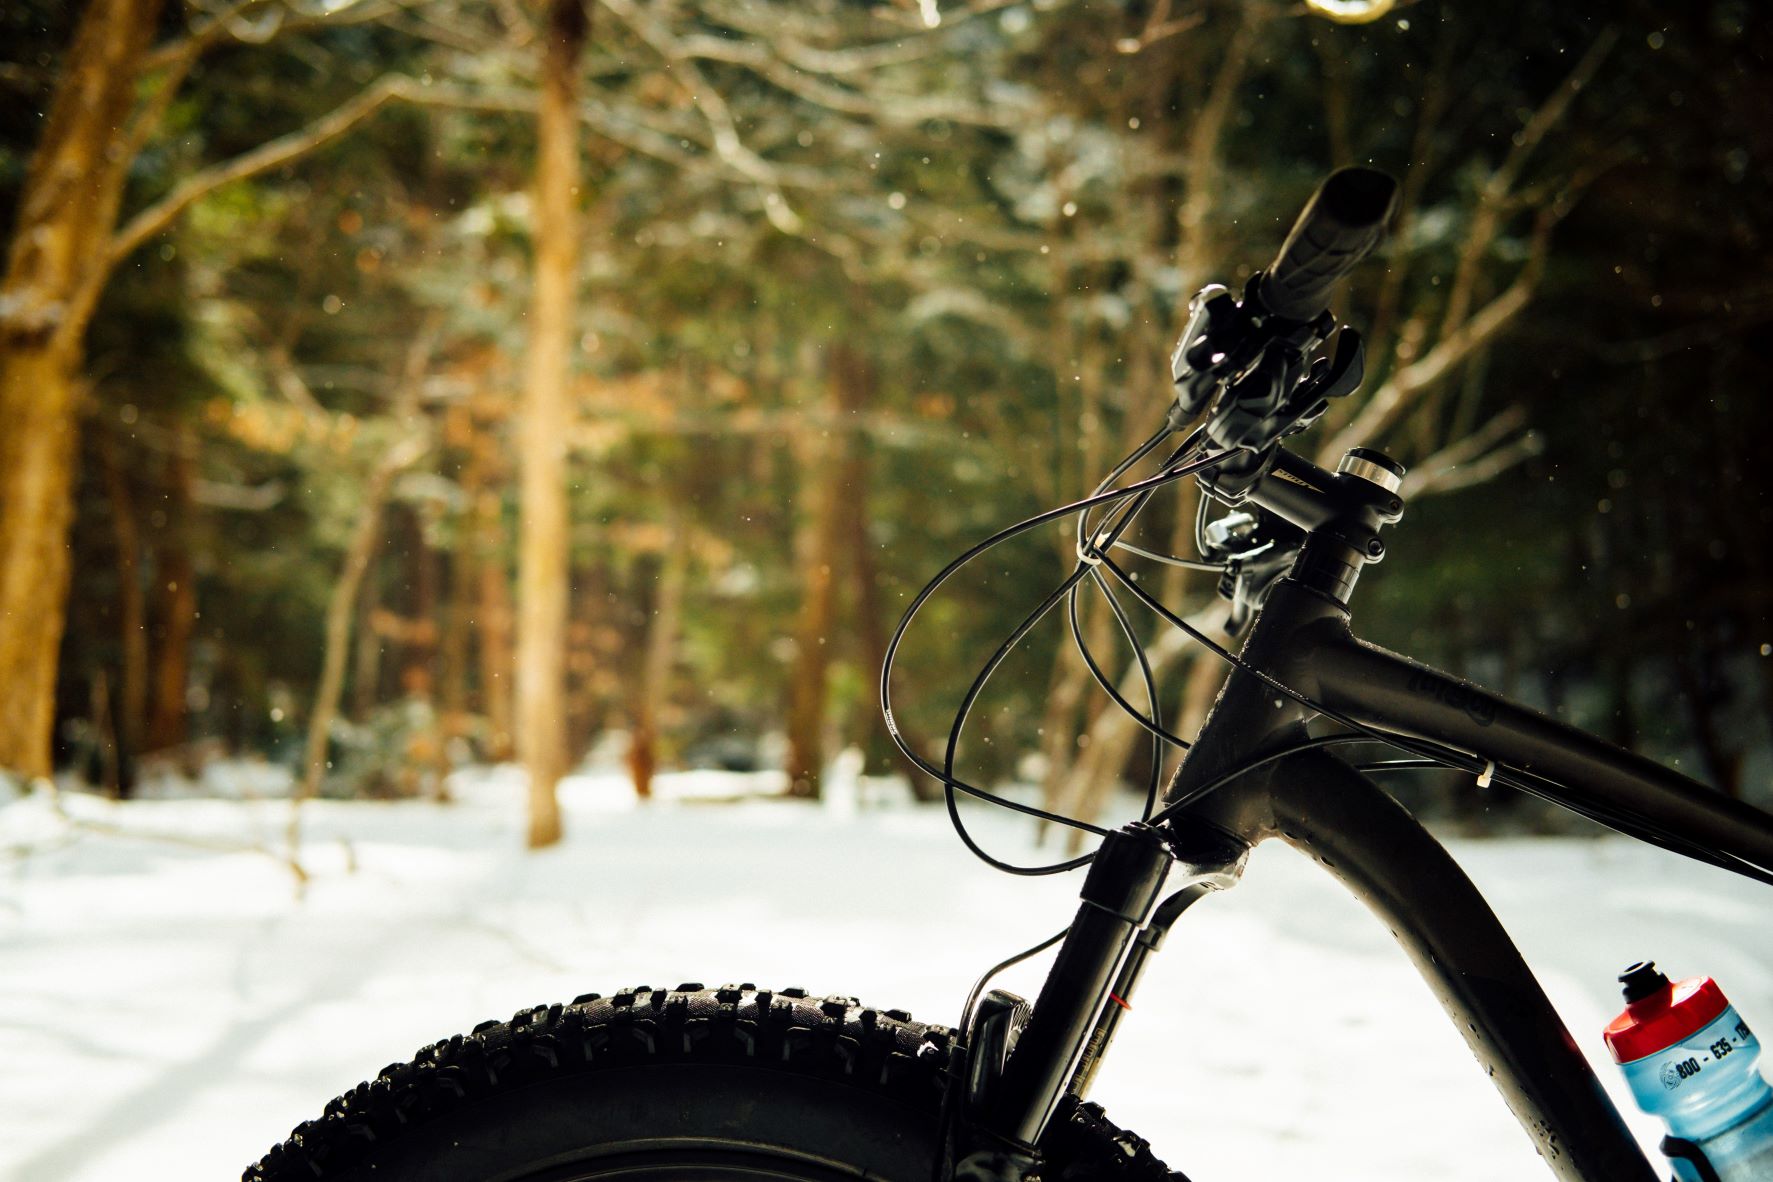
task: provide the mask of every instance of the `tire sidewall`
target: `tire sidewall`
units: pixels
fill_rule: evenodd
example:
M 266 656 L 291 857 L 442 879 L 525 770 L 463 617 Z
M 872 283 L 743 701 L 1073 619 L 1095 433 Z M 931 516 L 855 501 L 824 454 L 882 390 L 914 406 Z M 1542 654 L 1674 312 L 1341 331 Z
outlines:
M 814 1180 L 854 1178 L 927 1182 L 939 1139 L 934 1115 L 839 1081 L 757 1066 L 698 1063 L 660 1063 L 619 1067 L 533 1083 L 472 1102 L 408 1132 L 347 1178 L 434 1182 L 558 1182 L 638 1164 L 728 1160 Z

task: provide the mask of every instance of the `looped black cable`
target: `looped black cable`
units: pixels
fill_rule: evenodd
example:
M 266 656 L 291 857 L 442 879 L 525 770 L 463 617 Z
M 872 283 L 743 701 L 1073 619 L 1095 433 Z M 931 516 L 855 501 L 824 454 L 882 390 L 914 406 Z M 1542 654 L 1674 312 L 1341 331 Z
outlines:
M 1076 591 L 1072 592 L 1069 615 L 1074 644 L 1092 676 L 1119 708 L 1149 733 L 1151 740 L 1151 762 L 1145 803 L 1141 811 L 1141 820 L 1147 819 L 1155 809 L 1162 781 L 1163 757 L 1166 743 L 1184 751 L 1191 745 L 1163 727 L 1161 705 L 1155 674 L 1144 646 L 1140 641 L 1130 619 L 1109 585 L 1093 567 L 1089 572 L 1091 582 L 1108 606 L 1137 663 L 1150 712 L 1149 718 L 1124 697 L 1101 669 L 1082 634 L 1076 606 Z
M 1116 704 L 1153 736 L 1153 771 L 1142 816 L 1150 824 L 1165 823 L 1196 800 L 1268 764 L 1303 751 L 1353 743 L 1382 743 L 1413 757 L 1356 764 L 1359 771 L 1382 773 L 1440 767 L 1488 775 L 1499 783 L 1546 799 L 1630 837 L 1773 886 L 1773 870 L 1682 838 L 1610 802 L 1576 797 L 1569 788 L 1516 769 L 1500 768 L 1464 751 L 1383 731 L 1333 709 L 1242 660 L 1157 600 L 1106 553 L 1117 547 L 1156 561 L 1213 570 L 1221 565 L 1154 554 L 1118 540 L 1157 489 L 1223 462 L 1231 453 L 1195 454 L 1199 431 L 1166 461 L 1163 472 L 1120 488 L 1106 489 L 1171 433 L 1166 427 L 1121 461 L 1089 497 L 1025 519 L 970 548 L 923 587 L 905 611 L 888 644 L 881 673 L 880 704 L 893 744 L 917 767 L 942 783 L 951 822 L 970 851 L 995 867 L 1016 874 L 1052 874 L 1080 867 L 1093 859 L 1093 853 L 1049 866 L 1019 867 L 993 858 L 970 837 L 957 810 L 957 790 L 1022 813 L 1105 837 L 1106 831 L 1092 824 L 1013 801 L 964 782 L 953 774 L 960 736 L 972 706 L 997 666 L 1060 599 L 1067 599 L 1072 636 L 1092 676 Z M 911 749 L 892 712 L 890 676 L 900 643 L 919 609 L 949 577 L 990 548 L 1048 522 L 1076 514 L 1078 566 L 1013 631 L 974 680 L 954 718 L 940 770 Z M 1299 741 L 1229 769 L 1158 810 L 1155 806 L 1164 743 L 1187 749 L 1188 743 L 1162 727 L 1158 692 L 1149 659 L 1133 625 L 1102 573 L 1104 569 L 1142 604 L 1231 667 L 1347 729 L 1342 733 Z M 1077 591 L 1086 578 L 1103 597 L 1137 660 L 1150 708 L 1149 718 L 1126 699 L 1090 651 L 1077 615 Z M 1205 498 L 1195 520 L 1196 541 L 1205 553 Z M 1092 526 L 1091 511 L 1106 506 L 1103 526 Z
M 1121 693 L 1107 672 L 1102 669 L 1083 634 L 1077 607 L 1077 595 L 1072 590 L 1068 615 L 1074 645 L 1097 684 L 1121 710 L 1155 738 L 1181 750 L 1187 750 L 1192 743 L 1163 727 L 1159 721 L 1143 713 Z M 1123 634 L 1132 637 L 1132 627 L 1118 601 L 1098 572 L 1091 571 L 1092 582 L 1109 603 Z M 1147 682 L 1148 695 L 1153 688 L 1150 677 L 1150 667 L 1142 646 L 1135 644 L 1134 648 Z
M 953 715 L 944 755 L 943 774 L 950 779 L 954 778 L 960 736 L 973 706 L 993 674 L 1024 637 L 1063 597 L 1075 597 L 1075 588 L 1086 574 L 1093 574 L 1083 543 L 1079 543 L 1079 563 L 1069 577 L 1017 625 L 980 669 Z M 1007 873 L 1030 876 L 1062 873 L 1086 865 L 1094 858 L 1093 852 L 1065 861 L 1028 867 L 1003 861 L 985 851 L 972 836 L 960 815 L 952 787 L 945 787 L 944 798 L 952 827 L 970 852 L 993 867 Z M 1100 529 L 1096 537 L 1110 543 L 1129 527 L 1136 513 L 1148 502 L 1153 492 L 1147 490 L 1109 507 L 1110 523 Z M 1121 462 L 1097 485 L 1097 494 L 1154 449 L 1169 433 L 1167 428 L 1155 434 Z M 1052 819 L 1062 817 L 993 795 L 986 798 L 1019 811 Z M 1075 818 L 1063 817 L 1060 823 L 1105 837 L 1106 830 Z M 1116 608 L 1128 640 L 1144 664 L 1143 653 L 1129 620 Z M 1197 449 L 1192 438 L 1169 457 L 1166 467 Z M 1160 774 L 1154 768 L 1154 780 L 1148 792 L 1147 813 L 1155 806 Z M 1156 691 L 1147 666 L 1147 685 L 1154 696 Z
M 1079 501 L 1034 515 L 992 535 L 953 560 L 921 589 L 907 608 L 889 640 L 883 662 L 880 686 L 880 704 L 889 734 L 898 750 L 917 768 L 943 784 L 950 816 L 968 849 L 995 867 L 1016 874 L 1054 874 L 1086 864 L 1093 854 L 1049 867 L 1017 867 L 991 857 L 972 840 L 960 820 L 954 794 L 957 790 L 1022 813 L 1104 836 L 1107 830 L 1008 799 L 959 779 L 954 775 L 951 754 L 940 769 L 913 750 L 899 726 L 892 710 L 891 673 L 900 644 L 917 612 L 950 576 L 992 547 L 1046 523 L 1104 505 L 1118 505 L 1205 470 L 1227 458 L 1228 453 L 1217 453 L 1170 465 L 1155 475 L 1119 488 L 1099 491 Z M 1087 573 L 1087 566 L 1032 612 L 975 683 L 977 689 L 1016 642 Z M 1167 427 L 1115 468 L 1110 477 L 1123 473 L 1157 445 L 1169 433 Z

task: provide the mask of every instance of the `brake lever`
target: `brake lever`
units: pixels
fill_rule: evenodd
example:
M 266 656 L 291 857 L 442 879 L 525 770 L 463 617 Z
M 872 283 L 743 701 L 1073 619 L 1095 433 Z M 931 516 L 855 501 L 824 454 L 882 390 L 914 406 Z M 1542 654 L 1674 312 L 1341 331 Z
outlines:
M 1291 426 L 1282 432 L 1283 437 L 1308 428 L 1327 410 L 1330 401 L 1344 397 L 1356 390 L 1364 379 L 1364 340 L 1358 330 L 1344 325 L 1338 335 L 1333 358 L 1329 360 L 1318 358 L 1313 364 L 1306 378 L 1295 391 L 1288 404 L 1304 408 L 1295 415 Z
M 1207 285 L 1190 301 L 1190 318 L 1171 356 L 1171 374 L 1177 397 L 1172 416 L 1180 424 L 1205 414 L 1202 435 L 1218 449 L 1248 452 L 1248 459 L 1234 459 L 1220 467 L 1228 485 L 1240 485 L 1257 477 L 1275 442 L 1314 423 L 1327 409 L 1330 401 L 1355 391 L 1364 377 L 1364 343 L 1358 331 L 1343 326 L 1330 359 L 1312 356 L 1337 327 L 1328 311 L 1308 322 L 1288 320 L 1268 314 L 1254 295 L 1262 274 L 1253 275 L 1241 301 L 1220 284 Z

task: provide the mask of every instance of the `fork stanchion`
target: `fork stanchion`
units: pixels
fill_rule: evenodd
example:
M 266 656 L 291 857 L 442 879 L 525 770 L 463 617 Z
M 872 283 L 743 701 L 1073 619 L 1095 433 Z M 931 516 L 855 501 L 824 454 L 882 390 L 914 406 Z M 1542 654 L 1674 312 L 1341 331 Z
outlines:
M 1104 1006 L 1067 1089 L 1080 1099 L 1086 1098 L 1100 1062 L 1111 1045 L 1122 1018 L 1130 1009 L 1140 976 L 1149 957 L 1159 948 L 1173 923 L 1189 907 L 1214 889 L 1206 883 L 1194 883 L 1174 893 L 1158 906 L 1150 921 L 1137 935 L 1111 990 L 1109 1005 Z
M 1029 1146 L 1037 1142 L 1083 1058 L 1114 985 L 1138 937 L 1152 917 L 1172 857 L 1157 830 L 1136 822 L 1110 834 L 1103 842 L 1080 892 L 1082 903 L 1000 1079 L 994 1085 L 980 1123 L 998 1137 Z

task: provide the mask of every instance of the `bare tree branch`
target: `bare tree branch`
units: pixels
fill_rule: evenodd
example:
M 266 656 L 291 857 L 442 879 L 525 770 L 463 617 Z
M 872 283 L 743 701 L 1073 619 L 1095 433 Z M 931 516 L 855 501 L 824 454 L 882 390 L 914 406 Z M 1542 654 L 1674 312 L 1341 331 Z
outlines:
M 1610 25 L 1598 35 L 1573 70 L 1526 123 L 1516 137 L 1513 149 L 1491 179 L 1490 184 L 1503 192 L 1513 188 L 1532 153 L 1564 116 L 1575 99 L 1594 77 L 1619 38 L 1619 28 Z
M 782 193 L 776 168 L 745 144 L 723 96 L 712 86 L 678 41 L 644 9 L 628 0 L 603 0 L 604 5 L 646 44 L 675 67 L 670 76 L 709 125 L 716 154 L 759 187 L 765 216 L 783 233 L 801 237 L 805 227 Z
M 1577 95 L 1587 86 L 1618 39 L 1618 29 L 1609 27 L 1599 34 L 1567 77 L 1543 102 L 1515 136 L 1513 149 L 1483 184 L 1451 286 L 1442 320 L 1442 335 L 1466 320 L 1480 271 L 1511 206 L 1509 198 L 1533 152 L 1567 113 Z
M 1544 439 L 1539 433 L 1529 430 L 1508 442 L 1470 460 L 1451 465 L 1435 463 L 1432 457 L 1429 463 L 1434 467 L 1420 466 L 1406 477 L 1400 491 L 1406 498 L 1445 493 L 1488 482 L 1520 463 L 1544 453 Z
M 1140 33 L 1134 37 L 1123 38 L 1116 42 L 1115 49 L 1121 54 L 1131 56 L 1142 52 L 1158 42 L 1187 31 L 1203 23 L 1206 17 L 1204 7 L 1199 7 L 1193 12 L 1181 17 L 1172 17 L 1172 0 L 1160 0 L 1153 7 Z
M 1515 403 L 1492 417 L 1476 428 L 1462 435 L 1412 466 L 1412 475 L 1420 472 L 1425 474 L 1441 468 L 1450 468 L 1469 461 L 1499 443 L 1508 436 L 1525 426 L 1526 418 L 1524 408 Z
M 193 173 L 158 201 L 137 212 L 117 231 L 110 249 L 110 266 L 115 266 L 146 241 L 169 226 L 188 206 L 224 185 L 267 172 L 335 140 L 396 97 L 407 97 L 414 83 L 403 76 L 385 76 L 343 104 L 304 127 L 270 141 L 242 155 Z
M 1217 179 L 1221 138 L 1236 94 L 1265 21 L 1264 11 L 1255 5 L 1242 7 L 1240 22 L 1191 131 L 1187 152 L 1186 194 L 1178 216 L 1179 238 L 1175 264 L 1181 273 L 1185 290 L 1194 287 L 1205 273 L 1207 261 L 1205 227 L 1218 192 Z
M 1498 297 L 1472 317 L 1456 331 L 1442 338 L 1424 358 L 1396 372 L 1368 401 L 1359 415 L 1320 452 L 1322 458 L 1341 454 L 1361 440 L 1372 438 L 1398 420 L 1413 404 L 1416 395 L 1433 386 L 1477 350 L 1492 340 L 1529 302 L 1534 284 L 1525 274 Z
M 928 45 L 944 34 L 968 22 L 1018 4 L 1022 0 L 976 0 L 939 7 L 940 22 L 932 26 L 920 19 L 916 23 L 885 20 L 877 21 L 892 31 L 886 39 L 833 49 L 815 48 L 813 42 L 831 43 L 847 40 L 853 32 L 847 25 L 820 19 L 811 7 L 801 4 L 722 3 L 718 1 L 705 5 L 710 15 L 721 23 L 748 34 L 771 41 L 784 57 L 801 67 L 832 75 L 866 71 L 928 55 Z M 876 8 L 873 17 L 891 17 L 890 9 Z M 1065 0 L 1047 6 L 1059 7 Z
M 408 11 L 402 14 L 402 19 L 389 22 L 389 27 L 407 36 L 462 53 L 473 54 L 484 52 L 485 46 L 484 38 L 467 31 L 457 30 L 415 12 Z
M 1495 338 L 1529 303 L 1542 268 L 1542 258 L 1538 251 L 1509 288 L 1450 333 L 1443 336 L 1423 358 L 1398 370 L 1370 397 L 1354 420 L 1319 450 L 1320 460 L 1340 456 L 1349 448 L 1373 438 L 1400 418 L 1413 404 L 1417 395 L 1433 386 L 1479 348 Z
M 771 46 L 704 35 L 691 35 L 678 40 L 675 47 L 682 58 L 718 61 L 742 66 L 784 91 L 815 105 L 885 124 L 904 125 L 939 119 L 960 124 L 997 128 L 1017 125 L 1020 121 L 1011 113 L 1000 114 L 966 103 L 958 103 L 938 96 L 882 92 L 865 92 L 829 83 L 783 59 Z
M 235 0 L 196 24 L 187 35 L 155 46 L 144 60 L 144 71 L 151 71 L 177 64 L 181 59 L 198 56 L 228 39 L 255 45 L 266 44 L 286 34 L 326 27 L 337 27 L 374 22 L 399 9 L 400 5 L 379 0 L 358 0 L 332 8 L 322 7 L 312 12 L 301 12 L 275 0 Z M 261 28 L 245 23 L 248 17 L 260 9 L 272 9 L 274 19 Z
M 433 433 L 417 410 L 425 372 L 434 356 L 443 317 L 434 311 L 409 347 L 389 416 L 404 433 L 391 443 L 367 478 L 362 508 L 357 519 L 327 608 L 322 671 L 309 721 L 301 780 L 291 798 L 286 834 L 286 851 L 292 864 L 298 864 L 303 803 L 317 794 L 327 764 L 326 751 L 345 676 L 345 658 L 358 589 L 372 562 L 385 507 L 397 476 L 420 460 L 433 445 Z
M 1419 105 L 1408 164 L 1404 169 L 1391 241 L 1407 244 L 1412 234 L 1425 185 L 1432 171 L 1435 136 L 1450 97 L 1449 69 L 1455 46 L 1454 26 L 1445 23 L 1427 73 L 1426 88 Z M 1405 250 L 1392 252 L 1376 299 L 1370 339 L 1376 342 L 1390 341 L 1411 259 Z M 1342 421 L 1339 407 L 1331 412 L 1332 421 Z
M 1528 305 L 1542 275 L 1552 232 L 1573 207 L 1582 191 L 1599 173 L 1586 171 L 1571 179 L 1567 188 L 1538 210 L 1531 233 L 1528 258 L 1508 288 L 1450 332 L 1444 332 L 1425 356 L 1393 372 L 1383 385 L 1364 404 L 1357 415 L 1319 451 L 1320 459 L 1331 460 L 1351 448 L 1378 436 L 1411 409 L 1417 397 L 1427 391 L 1478 350 L 1490 343 Z
M 192 204 L 225 185 L 265 173 L 331 143 L 394 100 L 426 106 L 495 113 L 530 114 L 538 101 L 534 91 L 512 88 L 467 88 L 445 85 L 427 85 L 403 75 L 386 75 L 331 111 L 308 124 L 230 160 L 220 162 L 189 175 L 160 200 L 139 211 L 122 226 L 113 239 L 109 260 L 112 267 L 168 226 Z M 587 125 L 614 141 L 659 158 L 687 166 L 699 163 L 699 157 L 678 147 L 676 141 L 640 125 L 632 113 L 585 105 L 580 112 Z M 769 179 L 793 184 L 805 179 L 798 171 L 784 175 L 777 169 Z
M 209 46 L 218 42 L 227 35 L 229 23 L 237 17 L 270 4 L 274 0 L 235 0 L 231 4 L 197 23 L 187 35 L 151 48 L 143 61 L 144 73 L 174 65 L 181 60 L 193 59 Z

